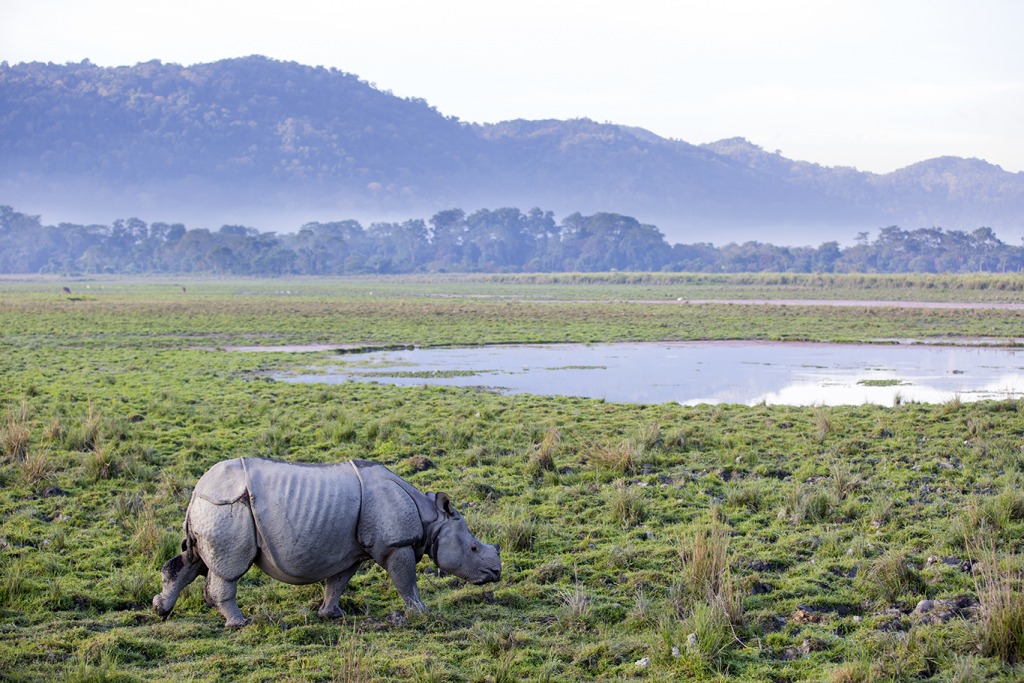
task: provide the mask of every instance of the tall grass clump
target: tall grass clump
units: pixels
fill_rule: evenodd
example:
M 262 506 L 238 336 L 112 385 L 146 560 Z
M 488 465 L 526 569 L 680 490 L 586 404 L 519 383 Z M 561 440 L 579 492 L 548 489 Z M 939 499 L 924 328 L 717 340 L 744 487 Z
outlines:
M 357 436 L 357 429 L 353 422 L 346 418 L 342 418 L 337 421 L 325 425 L 324 429 L 330 442 L 337 445 L 354 440 Z
M 30 455 L 26 455 L 20 464 L 22 480 L 26 487 L 37 493 L 52 482 L 54 474 L 54 466 L 47 451 L 40 448 Z
M 644 499 L 638 487 L 630 487 L 626 482 L 617 481 L 607 495 L 607 503 L 613 520 L 624 528 L 640 523 L 647 517 L 647 511 Z
M 86 476 L 91 482 L 96 482 L 114 477 L 117 473 L 117 467 L 113 451 L 110 447 L 100 444 L 96 444 L 93 448 L 92 452 L 85 454 L 83 458 L 83 464 Z
M 744 621 L 741 597 L 729 572 L 728 559 L 729 531 L 720 527 L 709 530 L 697 530 L 691 537 L 683 539 L 679 551 L 680 567 L 678 580 L 670 589 L 670 599 L 675 614 L 662 620 L 661 633 L 667 648 L 677 648 L 683 658 L 699 668 L 705 669 L 717 662 L 737 639 L 734 628 Z
M 657 445 L 661 435 L 661 426 L 656 422 L 651 422 L 640 425 L 636 432 L 636 441 L 645 451 L 653 448 Z
M 827 521 L 831 518 L 834 508 L 839 502 L 837 498 L 832 492 L 820 490 L 812 487 L 799 487 L 793 486 L 787 493 L 778 515 L 779 519 L 789 520 L 792 524 L 817 523 Z
M 745 480 L 738 484 L 732 484 L 726 487 L 725 498 L 727 505 L 736 508 L 744 508 L 750 512 L 755 513 L 765 508 L 772 495 L 772 490 L 770 485 L 762 479 L 755 479 L 751 480 Z
M 54 443 L 62 443 L 65 433 L 65 427 L 60 415 L 54 415 L 46 425 L 43 431 L 43 438 Z
M 878 557 L 860 577 L 860 587 L 868 598 L 891 605 L 904 595 L 919 595 L 925 593 L 927 584 L 905 554 L 898 550 L 892 549 Z
M 579 581 L 578 570 L 574 574 L 574 580 L 571 587 L 555 587 L 555 593 L 561 605 L 561 619 L 567 625 L 582 625 L 588 617 L 593 605 L 593 601 L 591 597 L 583 588 Z
M 679 579 L 682 592 L 685 596 L 696 599 L 711 597 L 718 595 L 729 589 L 730 579 L 728 569 L 728 533 L 723 527 L 710 530 L 699 530 L 694 532 L 691 538 L 683 539 L 678 552 L 681 563 Z
M 634 474 L 640 471 L 641 467 L 647 460 L 646 450 L 641 442 L 631 438 L 628 438 L 616 445 L 599 445 L 592 449 L 591 459 L 600 466 L 613 472 L 621 474 Z
M 337 668 L 334 672 L 331 679 L 332 683 L 369 683 L 375 679 L 371 672 L 368 660 L 368 649 L 362 639 L 357 637 L 354 624 L 353 631 L 345 639 L 345 632 L 340 633 L 336 646 L 334 657 L 337 663 Z
M 97 664 L 92 666 L 89 661 L 89 655 L 83 650 L 70 662 L 65 672 L 64 683 L 105 683 L 122 680 L 115 670 L 113 659 L 106 652 L 102 653 Z
M 1003 557 L 1003 569 L 1000 568 L 1000 557 L 993 544 L 974 549 L 981 561 L 975 580 L 976 590 L 981 606 L 980 617 L 977 627 L 977 637 L 979 649 L 984 656 L 996 656 L 1011 665 L 1024 663 L 1024 585 L 1021 572 L 1022 558 L 1014 552 Z
M 703 670 L 709 668 L 723 656 L 737 639 L 729 613 L 721 601 L 695 602 L 677 622 L 666 621 L 662 628 L 662 636 L 668 649 L 679 646 L 680 655 Z
M 942 404 L 941 413 L 943 416 L 958 413 L 962 406 L 962 399 L 959 391 L 957 391 L 947 400 Z
M 672 586 L 670 593 L 676 616 L 684 620 L 693 613 L 695 606 L 702 604 L 721 611 L 730 625 L 738 625 L 744 621 L 742 598 L 731 575 L 728 562 L 729 530 L 719 527 L 714 529 L 696 531 L 691 538 L 683 539 L 679 550 L 680 568 L 678 581 Z M 698 618 L 711 618 L 707 613 Z
M 837 499 L 842 500 L 862 486 L 862 478 L 858 475 L 852 473 L 847 465 L 841 461 L 835 459 L 830 466 L 830 487 Z
M 2 448 L 6 460 L 20 460 L 26 456 L 31 433 L 29 425 L 27 402 L 23 399 L 18 407 L 13 409 L 8 404 L 3 426 L 0 430 L 0 448 Z
M 815 430 L 815 435 L 818 442 L 822 443 L 834 428 L 830 411 L 826 406 L 822 405 L 813 407 L 812 419 Z
M 875 680 L 869 660 L 864 659 L 859 659 L 847 662 L 832 670 L 828 674 L 828 679 L 829 683 L 870 683 Z
M 538 477 L 556 468 L 555 455 L 562 443 L 561 432 L 553 425 L 548 427 L 542 440 L 534 446 L 529 459 L 527 470 L 531 476 Z
M 0 605 L 10 606 L 15 604 L 29 591 L 28 576 L 23 558 L 13 558 L 0 565 L 0 582 Z
M 513 505 L 506 510 L 502 517 L 498 533 L 501 545 L 515 551 L 529 550 L 533 548 L 538 534 L 538 524 L 534 515 L 521 505 Z

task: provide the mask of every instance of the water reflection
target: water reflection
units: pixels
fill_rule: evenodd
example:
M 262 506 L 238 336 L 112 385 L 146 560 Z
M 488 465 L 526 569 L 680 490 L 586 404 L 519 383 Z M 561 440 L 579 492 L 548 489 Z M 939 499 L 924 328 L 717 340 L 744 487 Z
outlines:
M 939 403 L 959 394 L 962 400 L 1002 399 L 1022 393 L 1024 382 L 1024 350 L 983 348 L 752 342 L 687 342 L 590 345 L 507 346 L 379 352 L 349 356 L 328 374 L 278 377 L 289 382 L 315 382 L 374 381 L 405 386 L 428 384 L 493 387 L 505 393 L 578 396 L 636 403 L 759 403 L 799 405 L 875 403 L 890 406 L 899 395 L 900 400 Z

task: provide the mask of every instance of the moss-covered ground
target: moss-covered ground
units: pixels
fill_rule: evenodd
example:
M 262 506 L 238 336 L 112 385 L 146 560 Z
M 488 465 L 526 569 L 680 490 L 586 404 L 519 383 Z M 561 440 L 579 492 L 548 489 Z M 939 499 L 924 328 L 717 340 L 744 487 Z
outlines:
M 1024 418 L 1021 401 L 838 407 L 629 405 L 568 398 L 499 395 L 469 390 L 365 384 L 297 385 L 268 381 L 266 372 L 310 361 L 310 354 L 241 354 L 214 350 L 229 343 L 468 343 L 760 337 L 766 327 L 787 338 L 1022 334 L 1016 311 L 1003 311 L 847 309 L 571 303 L 584 298 L 639 299 L 613 288 L 543 303 L 435 296 L 450 292 L 433 282 L 389 284 L 416 288 L 416 297 L 366 281 L 190 282 L 184 295 L 169 282 L 92 281 L 62 296 L 52 281 L 4 282 L 0 300 L 0 681 L 303 681 L 734 680 L 745 681 L 1018 680 L 1024 676 L 1024 601 L 1020 547 L 1024 521 Z M 482 540 L 501 543 L 505 569 L 500 583 L 469 587 L 421 562 L 419 588 L 433 615 L 408 620 L 384 571 L 369 566 L 354 578 L 341 603 L 348 617 L 330 622 L 316 616 L 323 586 L 289 587 L 252 570 L 240 581 L 239 602 L 253 625 L 233 631 L 202 600 L 200 578 L 164 622 L 150 610 L 160 565 L 177 551 L 190 488 L 210 464 L 244 454 L 329 463 L 355 457 L 382 461 L 422 489 L 448 491 Z M 306 294 L 238 294 L 256 291 L 317 291 Z

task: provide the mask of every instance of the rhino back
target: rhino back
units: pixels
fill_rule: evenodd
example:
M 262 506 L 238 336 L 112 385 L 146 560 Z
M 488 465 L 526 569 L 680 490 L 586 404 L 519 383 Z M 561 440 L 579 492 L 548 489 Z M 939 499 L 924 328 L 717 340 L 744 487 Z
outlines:
M 355 531 L 360 511 L 360 485 L 349 463 L 317 465 L 297 464 L 257 458 L 245 458 L 251 507 L 262 541 L 262 550 L 281 573 L 299 581 L 317 581 L 333 574 L 351 564 L 353 555 L 362 552 L 355 540 Z

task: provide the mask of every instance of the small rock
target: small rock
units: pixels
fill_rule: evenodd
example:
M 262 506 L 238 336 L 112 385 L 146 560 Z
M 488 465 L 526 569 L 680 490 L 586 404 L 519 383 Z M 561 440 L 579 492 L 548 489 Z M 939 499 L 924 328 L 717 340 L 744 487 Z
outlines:
M 671 654 L 673 658 L 679 658 L 681 655 L 680 649 L 677 647 L 673 646 L 671 650 Z
M 852 620 L 856 623 L 861 623 L 863 620 L 864 619 L 860 616 L 854 616 Z
M 796 660 L 799 656 L 798 651 L 794 648 L 785 648 L 780 654 L 779 659 L 785 661 L 791 661 Z
M 935 602 L 931 600 L 926 599 L 919 601 L 914 611 L 917 614 L 925 614 L 932 611 L 935 607 Z
M 697 633 L 691 633 L 687 636 L 686 647 L 687 652 L 692 654 L 697 652 L 699 650 L 699 646 L 697 637 Z
M 821 615 L 815 614 L 803 609 L 798 609 L 792 616 L 792 621 L 797 624 L 818 623 L 822 621 Z
M 645 657 L 635 662 L 635 666 L 641 668 L 645 668 L 649 667 L 651 661 L 649 657 Z

